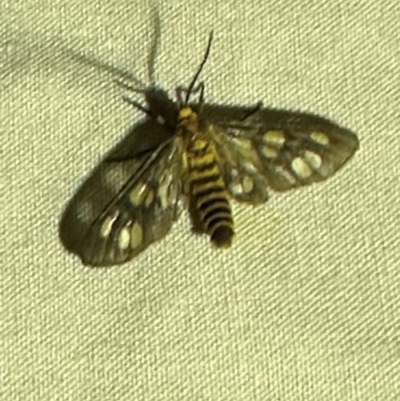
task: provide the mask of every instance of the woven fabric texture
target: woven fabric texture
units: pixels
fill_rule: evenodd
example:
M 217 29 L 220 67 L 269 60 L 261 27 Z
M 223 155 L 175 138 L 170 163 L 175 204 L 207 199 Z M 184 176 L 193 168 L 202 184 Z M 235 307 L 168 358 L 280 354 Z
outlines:
M 246 0 L 236 1 L 175 0 L 152 2 L 137 0 L 30 0 L 22 2 L 0 1 L 0 136 L 1 140 L 0 329 L 0 400 L 112 400 L 125 401 L 196 400 L 231 401 L 304 400 L 311 401 L 400 400 L 400 206 L 400 110 L 400 8 L 397 0 L 281 1 Z M 335 176 L 320 184 L 282 194 L 272 193 L 267 204 L 256 208 L 233 204 L 237 233 L 233 248 L 221 251 L 211 248 L 208 239 L 193 235 L 185 212 L 167 237 L 130 262 L 120 267 L 89 269 L 63 247 L 58 234 L 61 213 L 81 183 L 141 115 L 122 101 L 124 91 L 113 82 L 122 69 L 148 82 L 148 61 L 154 30 L 154 6 L 161 19 L 161 40 L 156 67 L 157 82 L 173 96 L 176 86 L 187 84 L 202 59 L 210 30 L 214 29 L 214 43 L 203 73 L 207 102 L 253 105 L 262 99 L 265 106 L 307 111 L 326 116 L 358 133 L 361 147 L 352 160 Z

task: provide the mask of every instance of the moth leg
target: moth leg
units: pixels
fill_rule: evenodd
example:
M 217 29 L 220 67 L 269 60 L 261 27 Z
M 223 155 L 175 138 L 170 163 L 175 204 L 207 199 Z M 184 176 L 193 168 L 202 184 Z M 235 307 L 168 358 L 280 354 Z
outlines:
M 196 94 L 200 92 L 199 101 L 200 105 L 204 103 L 204 92 L 205 86 L 204 82 L 200 82 L 197 87 L 193 88 L 190 94 Z M 190 89 L 182 86 L 179 86 L 176 90 L 177 99 L 180 104 L 184 104 L 183 98 L 183 94 L 187 94 L 189 90 Z
M 201 108 L 204 103 L 204 94 L 205 86 L 204 82 L 200 82 L 198 86 L 193 90 L 193 93 L 197 93 L 200 92 L 199 101 L 200 106 Z
M 151 114 L 150 110 L 146 108 L 139 103 L 125 96 L 124 95 L 123 100 L 137 109 L 149 116 L 151 116 Z M 145 93 L 145 89 L 136 88 L 119 80 L 114 79 L 116 80 L 113 81 L 118 85 L 129 91 L 137 93 Z
M 129 98 L 124 96 L 123 99 L 126 102 L 132 106 L 146 114 L 146 115 L 151 117 L 152 115 L 151 110 L 148 109 L 143 106 L 139 103 Z
M 193 88 L 191 93 L 193 94 L 197 94 L 200 91 L 204 92 L 204 87 L 205 85 L 203 81 L 202 81 L 194 88 Z M 179 88 L 183 93 L 187 93 L 189 89 L 185 87 L 181 86 Z
M 181 107 L 183 104 L 184 106 L 183 93 L 187 93 L 187 89 L 181 86 L 178 86 L 175 91 L 176 92 L 176 96 L 178 104 L 178 107 Z

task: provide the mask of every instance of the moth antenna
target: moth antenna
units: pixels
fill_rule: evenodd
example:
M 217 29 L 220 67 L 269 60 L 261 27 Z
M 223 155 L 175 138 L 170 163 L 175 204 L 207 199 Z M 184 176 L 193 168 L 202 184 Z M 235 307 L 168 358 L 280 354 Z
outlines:
M 213 31 L 211 31 L 210 34 L 207 47 L 202 61 L 187 90 L 185 100 L 185 105 L 187 105 L 192 91 L 199 76 L 209 56 L 213 37 Z
M 148 59 L 148 72 L 149 86 L 154 88 L 156 85 L 155 69 L 157 60 L 158 52 L 159 47 L 161 39 L 161 22 L 158 10 L 156 4 L 153 4 L 152 8 L 152 12 L 154 29 L 154 33 L 151 44 Z M 122 70 L 117 70 L 120 79 L 114 79 L 114 82 L 128 90 L 138 93 L 146 93 L 146 88 L 148 88 L 148 85 L 142 82 L 141 80 Z M 136 87 L 132 85 L 126 84 L 121 81 L 124 79 L 134 83 Z M 106 68 L 108 70 L 110 69 L 107 65 Z

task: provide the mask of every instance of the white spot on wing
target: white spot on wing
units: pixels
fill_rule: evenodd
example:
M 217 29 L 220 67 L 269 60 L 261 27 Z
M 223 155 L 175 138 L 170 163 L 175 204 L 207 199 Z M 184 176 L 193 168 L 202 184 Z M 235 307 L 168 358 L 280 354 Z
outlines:
M 267 145 L 271 146 L 275 148 L 280 149 L 283 145 L 285 141 L 284 133 L 282 131 L 276 130 L 270 130 L 272 131 L 267 131 L 263 136 L 263 142 Z
M 100 235 L 105 238 L 105 237 L 109 236 L 110 233 L 113 225 L 118 216 L 118 211 L 117 211 L 112 215 L 106 216 L 102 223 L 100 229 Z
M 242 162 L 242 166 L 246 172 L 255 173 L 259 172 L 258 171 L 258 170 L 253 163 L 247 160 Z
M 299 157 L 295 157 L 297 158 L 294 158 L 291 164 L 291 166 L 294 172 L 299 178 L 304 179 L 309 177 L 312 175 L 312 171 L 310 167 L 303 158 Z
M 322 159 L 321 156 L 314 152 L 310 151 L 306 150 L 308 151 L 305 151 L 304 156 L 305 159 L 309 165 L 313 170 L 317 170 L 321 167 L 322 163 Z
M 242 181 L 242 186 L 245 193 L 248 193 L 252 191 L 254 186 L 254 183 L 251 177 L 247 176 L 245 176 Z
M 261 149 L 262 154 L 266 157 L 269 158 L 276 158 L 278 155 L 278 151 L 272 147 L 268 146 L 262 146 Z
M 130 244 L 133 249 L 137 247 L 142 243 L 143 237 L 143 232 L 142 228 L 140 224 L 136 222 L 137 223 L 133 224 L 131 231 L 131 235 Z
M 242 185 L 239 180 L 239 174 L 237 170 L 236 169 L 232 169 L 230 172 L 230 178 L 231 182 L 230 189 L 232 193 L 238 196 L 243 194 L 243 190 Z
M 120 232 L 118 238 L 118 243 L 119 247 L 121 250 L 125 250 L 128 248 L 131 241 L 130 231 L 128 227 L 124 227 Z
M 168 175 L 167 175 L 165 176 L 164 176 L 158 190 L 158 194 L 161 204 L 161 208 L 166 209 L 169 205 L 169 192 L 172 178 Z
M 137 206 L 141 205 L 147 193 L 148 189 L 148 188 L 146 184 L 147 183 L 139 182 L 132 190 L 129 195 L 131 203 L 135 206 Z
M 150 189 L 145 199 L 145 205 L 146 207 L 150 206 L 154 199 L 154 190 L 152 189 Z
M 282 166 L 277 166 L 276 168 L 276 172 L 291 185 L 295 185 L 296 184 L 296 180 L 294 176 Z
M 329 137 L 325 134 L 321 132 L 317 131 L 311 133 L 310 138 L 315 142 L 323 146 L 325 146 L 329 145 Z
M 235 184 L 231 185 L 231 189 L 232 193 L 238 196 L 243 194 L 243 189 L 241 184 L 239 183 L 233 183 Z
M 252 144 L 250 139 L 244 138 L 232 138 L 231 141 L 232 142 L 234 146 L 236 146 L 244 148 L 248 150 L 252 150 Z
M 234 138 L 230 140 L 230 145 L 227 150 L 228 153 L 234 152 L 237 153 L 242 156 L 242 158 L 250 161 L 254 163 L 255 160 L 258 160 L 258 156 L 256 151 L 255 150 L 251 140 L 246 138 Z M 234 148 L 230 151 L 229 149 L 230 147 Z

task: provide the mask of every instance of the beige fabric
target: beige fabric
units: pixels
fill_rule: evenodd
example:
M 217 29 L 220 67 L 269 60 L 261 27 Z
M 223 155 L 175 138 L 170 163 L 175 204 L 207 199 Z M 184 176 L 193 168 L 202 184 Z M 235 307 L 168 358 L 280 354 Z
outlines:
M 100 62 L 128 70 L 144 79 L 153 27 L 150 2 L 128 0 L 38 1 L 0 2 L 0 111 L 1 153 L 0 380 L 0 400 L 264 400 L 400 400 L 400 328 L 399 203 L 400 8 L 397 0 L 333 1 L 288 0 L 283 2 L 255 0 L 209 2 L 201 0 L 161 1 L 158 7 L 162 22 L 162 40 L 157 68 L 157 81 L 172 94 L 176 85 L 187 83 L 201 60 L 210 30 L 216 31 L 212 54 L 203 73 L 209 101 L 252 105 L 260 99 L 270 106 L 311 111 L 328 116 L 358 133 L 362 148 L 342 171 L 325 183 L 284 194 L 272 194 L 268 204 L 256 209 L 235 205 L 237 239 L 230 251 L 214 251 L 205 239 L 191 236 L 188 218 L 184 214 L 167 238 L 130 263 L 118 268 L 89 270 L 63 248 L 58 237 L 58 224 L 64 207 L 82 181 L 139 116 L 121 101 L 122 90 L 116 86 Z M 96 68 L 76 56 L 84 54 L 100 61 Z

